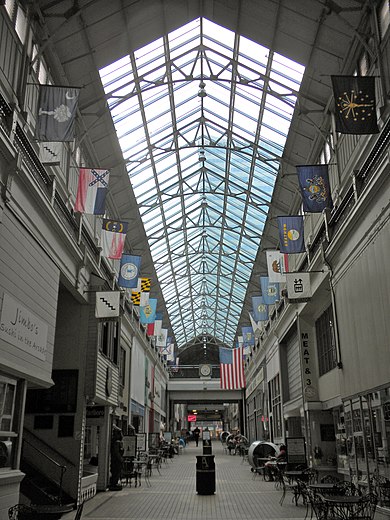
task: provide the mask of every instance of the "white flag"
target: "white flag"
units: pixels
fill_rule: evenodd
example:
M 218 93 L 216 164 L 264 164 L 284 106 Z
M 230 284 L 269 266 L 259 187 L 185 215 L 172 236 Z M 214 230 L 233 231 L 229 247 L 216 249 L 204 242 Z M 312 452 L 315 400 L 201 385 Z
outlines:
M 156 338 L 156 345 L 160 347 L 165 347 L 167 342 L 167 335 L 168 329 L 164 329 L 162 328 L 160 333 Z
M 267 263 L 269 282 L 286 282 L 286 274 L 288 271 L 288 255 L 277 250 L 270 250 L 266 251 Z
M 140 306 L 143 307 L 147 306 L 149 302 L 150 293 L 148 292 L 143 292 L 142 290 L 140 298 Z

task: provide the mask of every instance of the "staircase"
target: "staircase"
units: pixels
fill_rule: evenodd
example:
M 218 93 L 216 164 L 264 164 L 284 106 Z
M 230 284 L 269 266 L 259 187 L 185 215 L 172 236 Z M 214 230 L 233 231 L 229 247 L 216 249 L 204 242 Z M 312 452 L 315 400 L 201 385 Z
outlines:
M 21 469 L 25 474 L 25 476 L 21 483 L 20 490 L 21 494 L 28 498 L 31 503 L 35 504 L 44 505 L 67 504 L 75 506 L 75 501 L 69 496 L 61 490 L 58 484 L 50 479 L 33 466 L 23 459 L 21 461 Z
M 69 511 L 76 506 L 76 500 L 64 492 L 64 478 L 66 476 L 68 467 L 75 466 L 69 460 L 33 433 L 25 428 L 24 430 L 22 454 L 20 465 L 20 469 L 26 474 L 20 485 L 20 492 L 33 504 L 44 506 L 69 506 Z

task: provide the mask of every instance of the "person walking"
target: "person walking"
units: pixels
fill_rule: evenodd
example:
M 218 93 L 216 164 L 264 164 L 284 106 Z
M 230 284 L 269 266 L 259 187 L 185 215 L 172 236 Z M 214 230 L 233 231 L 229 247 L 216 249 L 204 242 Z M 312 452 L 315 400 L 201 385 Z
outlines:
M 198 427 L 196 427 L 193 431 L 193 437 L 195 441 L 197 448 L 198 446 L 198 444 L 200 435 L 200 431 Z

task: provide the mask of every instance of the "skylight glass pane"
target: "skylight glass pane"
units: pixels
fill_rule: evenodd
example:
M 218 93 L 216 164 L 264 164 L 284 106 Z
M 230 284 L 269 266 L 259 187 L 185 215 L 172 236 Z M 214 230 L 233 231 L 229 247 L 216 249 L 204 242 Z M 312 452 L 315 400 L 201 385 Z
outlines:
M 289 128 L 296 96 L 304 70 L 302 66 L 206 19 L 197 19 L 108 66 L 100 71 L 101 78 L 149 243 L 171 323 L 173 335 L 179 348 L 201 334 L 209 334 L 224 344 L 233 345 L 249 279 L 259 246 L 268 208 Z M 280 97 L 263 92 L 264 81 L 270 78 L 272 87 Z

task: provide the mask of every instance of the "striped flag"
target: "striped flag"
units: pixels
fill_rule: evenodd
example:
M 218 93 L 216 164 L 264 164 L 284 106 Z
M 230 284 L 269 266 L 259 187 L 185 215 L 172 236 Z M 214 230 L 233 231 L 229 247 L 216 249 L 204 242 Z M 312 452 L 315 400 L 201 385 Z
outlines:
M 140 301 L 141 293 L 136 291 L 132 291 L 131 298 L 132 303 L 136 306 L 140 306 Z
M 220 367 L 221 387 L 223 389 L 240 389 L 246 386 L 243 361 L 243 346 L 231 349 L 222 347 L 219 348 Z
M 80 168 L 77 195 L 74 210 L 77 212 L 90 214 L 101 215 L 105 214 L 105 201 L 108 190 L 109 174 L 109 170 L 101 169 L 94 169 Z

